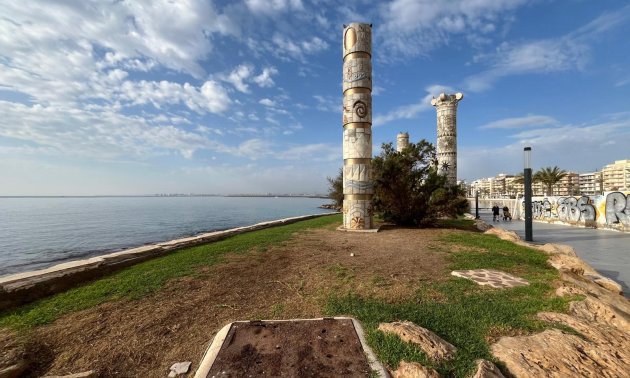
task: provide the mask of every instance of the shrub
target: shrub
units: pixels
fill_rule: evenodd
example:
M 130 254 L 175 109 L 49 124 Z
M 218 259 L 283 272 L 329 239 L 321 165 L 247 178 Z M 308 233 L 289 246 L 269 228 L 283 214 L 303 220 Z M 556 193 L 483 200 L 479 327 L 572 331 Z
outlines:
M 414 226 L 425 226 L 433 223 L 438 217 L 462 214 L 468 207 L 468 203 L 464 197 L 461 189 L 457 186 L 450 186 L 446 184 L 446 177 L 438 174 L 435 168 L 435 147 L 424 139 L 416 143 L 410 143 L 402 152 L 397 152 L 391 143 L 382 144 L 382 153 L 373 159 L 372 166 L 372 172 L 374 183 L 374 210 L 385 220 L 399 225 Z

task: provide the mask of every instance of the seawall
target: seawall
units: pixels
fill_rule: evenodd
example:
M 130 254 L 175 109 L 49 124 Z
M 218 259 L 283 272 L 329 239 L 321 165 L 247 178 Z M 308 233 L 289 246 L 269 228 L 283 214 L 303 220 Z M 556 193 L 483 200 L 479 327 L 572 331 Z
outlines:
M 0 278 L 0 311 L 7 310 L 68 289 L 88 281 L 98 278 L 143 261 L 162 256 L 180 249 L 221 240 L 235 235 L 334 214 L 337 213 L 322 213 L 317 214 L 286 218 L 220 231 L 211 232 L 164 242 L 141 246 L 91 258 L 66 262 L 44 269 L 8 275 Z

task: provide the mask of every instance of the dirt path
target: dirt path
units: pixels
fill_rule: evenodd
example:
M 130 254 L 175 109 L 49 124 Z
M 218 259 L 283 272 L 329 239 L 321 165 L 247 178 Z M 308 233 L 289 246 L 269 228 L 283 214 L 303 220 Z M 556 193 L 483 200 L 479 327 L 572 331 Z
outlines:
M 442 255 L 431 250 L 442 230 L 392 229 L 373 234 L 354 234 L 325 229 L 318 229 L 298 234 L 283 245 L 242 255 L 229 255 L 227 262 L 204 268 L 196 276 L 171 281 L 163 290 L 139 300 L 106 303 L 97 307 L 67 315 L 50 325 L 33 330 L 25 342 L 37 358 L 36 375 L 59 375 L 95 370 L 102 376 L 139 377 L 165 377 L 173 362 L 192 361 L 191 371 L 195 371 L 204 352 L 216 332 L 225 324 L 233 320 L 254 319 L 308 318 L 321 316 L 326 298 L 333 293 L 342 294 L 349 291 L 393 301 L 412 295 L 418 281 L 447 277 L 446 264 Z M 0 346 L 9 344 L 13 337 L 0 334 Z

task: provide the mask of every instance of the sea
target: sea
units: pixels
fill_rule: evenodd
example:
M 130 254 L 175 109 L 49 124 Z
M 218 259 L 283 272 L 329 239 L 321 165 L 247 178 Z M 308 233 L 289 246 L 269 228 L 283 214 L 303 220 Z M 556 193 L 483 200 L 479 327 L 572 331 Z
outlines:
M 332 212 L 317 207 L 330 201 L 324 198 L 274 197 L 167 196 L 155 197 L 10 197 L 0 198 L 0 276 L 48 267 L 63 262 L 91 257 L 145 244 L 165 241 L 206 232 L 228 229 L 287 217 Z

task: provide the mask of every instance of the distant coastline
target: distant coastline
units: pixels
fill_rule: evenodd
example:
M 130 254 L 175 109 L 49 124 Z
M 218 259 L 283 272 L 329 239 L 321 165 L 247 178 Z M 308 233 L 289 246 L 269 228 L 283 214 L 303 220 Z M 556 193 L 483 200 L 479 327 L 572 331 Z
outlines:
M 328 199 L 329 196 L 321 194 L 148 194 L 144 195 L 42 195 L 38 196 L 32 195 L 21 196 L 15 195 L 0 195 L 0 198 L 135 198 L 158 197 L 238 197 L 273 198 L 277 197 L 280 198 L 317 198 Z

